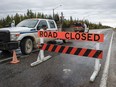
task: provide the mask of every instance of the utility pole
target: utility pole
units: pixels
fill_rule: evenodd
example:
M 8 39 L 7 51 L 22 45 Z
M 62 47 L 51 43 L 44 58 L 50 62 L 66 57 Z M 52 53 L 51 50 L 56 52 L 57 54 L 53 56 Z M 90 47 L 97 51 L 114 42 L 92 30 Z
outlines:
M 54 8 L 53 10 L 53 20 L 54 18 Z
M 64 19 L 63 12 L 61 12 L 60 21 L 61 19 L 60 30 L 58 31 L 62 31 L 62 27 Z
M 63 6 L 61 5 L 60 5 L 55 8 L 53 8 L 53 20 L 55 15 L 54 13 L 54 10 L 57 9 L 57 8 Z

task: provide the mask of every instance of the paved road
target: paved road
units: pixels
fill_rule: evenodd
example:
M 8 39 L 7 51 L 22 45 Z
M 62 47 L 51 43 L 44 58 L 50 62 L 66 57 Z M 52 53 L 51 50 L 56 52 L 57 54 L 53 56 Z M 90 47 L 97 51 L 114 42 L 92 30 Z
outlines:
M 112 45 L 112 49 L 110 61 L 109 72 L 108 78 L 108 82 L 107 86 L 110 87 L 116 87 L 116 34 L 115 32 L 114 35 L 113 41 L 114 43 Z M 116 30 L 114 31 L 116 32 Z
M 94 83 L 89 82 L 90 77 L 92 73 L 93 72 L 95 59 L 84 57 L 76 56 L 72 55 L 55 53 L 49 52 L 46 51 L 45 54 L 48 55 L 48 54 L 52 55 L 52 58 L 49 60 L 40 64 L 40 65 L 34 67 L 30 67 L 30 63 L 34 62 L 37 58 L 38 52 L 33 53 L 29 56 L 21 58 L 20 59 L 21 62 L 15 65 L 11 64 L 9 64 L 9 61 L 1 63 L 0 64 L 0 87 L 99 87 L 100 84 L 103 71 L 106 58 L 108 51 L 109 46 L 111 37 L 113 30 L 109 29 L 111 30 L 92 30 L 91 32 L 95 32 L 96 33 L 99 31 L 101 31 L 105 36 L 105 42 L 100 44 L 100 49 L 104 51 L 103 61 L 102 59 L 101 62 L 102 66 L 100 72 Z M 79 47 L 89 48 L 96 49 L 96 42 L 91 42 L 77 41 L 73 41 L 65 44 L 64 45 L 74 46 Z M 115 62 L 110 66 L 111 67 L 115 65 Z M 112 61 L 115 60 L 114 58 Z M 111 80 L 111 78 L 108 79 Z M 110 85 L 110 84 L 111 83 L 107 84 Z M 115 77 L 115 72 L 114 75 Z M 112 87 L 114 87 L 113 85 Z M 115 44 L 114 45 L 115 47 Z

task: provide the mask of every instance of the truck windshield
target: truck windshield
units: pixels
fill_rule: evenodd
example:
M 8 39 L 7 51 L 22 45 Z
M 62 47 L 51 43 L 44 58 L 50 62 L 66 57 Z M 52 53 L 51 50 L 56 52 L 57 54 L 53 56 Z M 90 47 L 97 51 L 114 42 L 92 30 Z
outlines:
M 27 19 L 29 20 L 25 20 L 19 23 L 19 25 L 18 23 L 16 27 L 23 27 L 34 28 L 38 22 L 38 20 Z

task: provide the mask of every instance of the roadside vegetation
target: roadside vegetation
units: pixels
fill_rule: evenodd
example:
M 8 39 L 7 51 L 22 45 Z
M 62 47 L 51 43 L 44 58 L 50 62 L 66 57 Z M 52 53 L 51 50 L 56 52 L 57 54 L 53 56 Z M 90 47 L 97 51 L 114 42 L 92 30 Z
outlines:
M 13 16 L 9 16 L 9 14 L 7 17 L 0 19 L 0 28 L 6 27 L 10 27 L 11 24 L 14 19 L 15 21 L 15 25 L 16 25 L 21 21 L 25 19 L 34 18 L 42 18 L 53 19 L 53 16 L 52 15 L 48 15 L 43 13 L 37 12 L 39 13 L 35 13 L 30 10 L 27 10 L 27 13 L 22 15 L 17 13 Z M 100 22 L 97 24 L 93 23 L 88 20 L 81 20 L 73 19 L 72 15 L 70 18 L 71 19 L 66 19 L 61 18 L 59 14 L 55 14 L 54 17 L 54 19 L 59 27 L 60 27 L 61 24 L 63 28 L 70 28 L 73 23 L 78 22 L 82 22 L 86 23 L 89 28 L 92 29 L 104 29 L 102 28 L 106 29 L 104 28 L 110 28 L 110 26 L 105 26 L 100 23 Z M 65 16 L 63 17 L 65 18 Z

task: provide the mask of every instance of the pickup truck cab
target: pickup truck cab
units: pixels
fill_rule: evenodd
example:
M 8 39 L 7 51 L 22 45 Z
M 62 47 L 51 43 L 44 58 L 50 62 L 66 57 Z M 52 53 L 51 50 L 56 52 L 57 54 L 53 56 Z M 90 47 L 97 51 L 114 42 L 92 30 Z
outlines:
M 87 26 L 84 22 L 83 24 L 79 22 L 75 23 L 74 23 L 72 27 L 75 32 L 87 32 L 88 33 L 89 32 L 89 28 L 87 28 Z
M 24 54 L 28 54 L 32 52 L 33 48 L 37 48 L 39 41 L 40 41 L 38 35 L 38 31 L 41 29 L 45 29 L 47 31 L 57 31 L 58 29 L 56 24 L 54 20 L 48 19 L 28 19 L 21 21 L 16 27 L 2 28 L 0 30 L 0 50 L 11 50 L 12 47 L 16 45 L 12 44 L 15 42 L 18 42 L 18 45 L 21 50 L 22 53 Z M 47 39 L 49 38 L 45 38 L 44 41 L 46 42 L 55 40 L 53 38 L 49 39 L 51 38 Z

